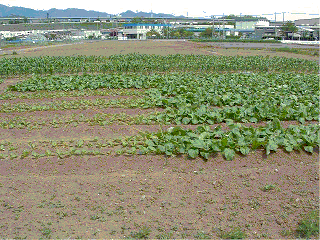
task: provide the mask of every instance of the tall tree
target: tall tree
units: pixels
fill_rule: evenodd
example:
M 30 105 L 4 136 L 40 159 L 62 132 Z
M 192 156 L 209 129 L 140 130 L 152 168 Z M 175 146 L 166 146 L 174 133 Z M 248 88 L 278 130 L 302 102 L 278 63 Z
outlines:
M 298 29 L 293 22 L 287 21 L 287 22 L 283 24 L 280 28 L 281 35 L 285 36 L 287 40 L 289 38 L 288 35 L 290 33 L 294 34 L 295 33 L 299 30 Z
M 152 30 L 148 31 L 146 35 L 148 36 L 146 37 L 153 38 L 160 38 L 160 34 L 156 31 L 154 29 L 150 29 Z
M 205 31 L 200 33 L 200 37 L 207 38 L 211 38 L 212 36 L 212 30 L 214 30 L 210 27 L 208 28 L 206 28 Z

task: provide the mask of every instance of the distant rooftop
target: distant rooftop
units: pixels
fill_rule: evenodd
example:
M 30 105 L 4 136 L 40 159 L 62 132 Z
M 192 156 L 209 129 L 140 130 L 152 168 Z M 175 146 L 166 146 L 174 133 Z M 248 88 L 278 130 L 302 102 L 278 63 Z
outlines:
M 126 27 L 129 26 L 170 26 L 170 24 L 155 24 L 141 23 L 130 23 L 128 24 L 124 24 L 122 25 Z

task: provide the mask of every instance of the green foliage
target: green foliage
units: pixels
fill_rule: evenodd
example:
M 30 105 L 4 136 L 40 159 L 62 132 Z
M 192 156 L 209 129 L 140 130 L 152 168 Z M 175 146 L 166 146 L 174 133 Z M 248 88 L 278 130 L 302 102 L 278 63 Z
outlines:
M 281 33 L 284 37 L 285 35 L 287 39 L 288 37 L 288 33 L 294 33 L 298 31 L 298 29 L 293 22 L 288 21 L 285 23 L 280 27 Z
M 313 210 L 313 211 L 309 213 L 306 217 L 299 222 L 299 225 L 296 231 L 297 234 L 299 238 L 306 238 L 308 239 L 313 236 L 314 237 L 318 239 L 319 239 L 319 210 Z
M 210 235 L 203 232 L 199 232 L 193 236 L 195 237 L 193 238 L 198 239 L 211 239 Z
M 237 152 L 239 153 L 246 154 L 258 148 L 265 149 L 268 155 L 271 151 L 275 151 L 279 148 L 295 150 L 305 149 L 306 146 L 313 148 L 320 145 L 320 126 L 316 124 L 311 124 L 306 126 L 300 125 L 289 126 L 288 128 L 282 128 L 279 123 L 279 120 L 275 119 L 274 121 L 269 123 L 264 127 L 260 127 L 256 128 L 243 126 L 240 124 L 236 124 L 231 121 L 227 123 L 231 131 L 223 131 L 220 125 L 212 129 L 208 126 L 200 126 L 195 130 L 190 130 L 179 127 L 172 127 L 165 131 L 160 131 L 156 133 L 144 133 L 134 138 L 132 137 L 122 144 L 125 150 L 132 147 L 139 148 L 141 154 L 151 153 L 171 155 L 186 154 L 191 158 L 195 158 L 199 156 L 208 159 L 214 152 L 220 152 L 225 156 L 226 160 L 232 160 Z M 269 185 L 264 188 L 266 191 L 272 189 L 274 185 Z M 270 147 L 270 143 L 277 147 Z M 140 142 L 143 138 L 144 142 Z M 140 144 L 136 144 L 138 141 Z
M 205 38 L 212 38 L 213 34 L 212 35 L 213 29 L 211 28 L 206 28 L 205 31 L 200 33 L 200 37 Z
M 267 43 L 281 43 L 281 41 L 279 40 L 260 40 L 246 39 L 195 39 L 191 41 L 200 42 L 239 42 L 256 43 L 260 42 Z M 212 37 L 208 35 L 209 38 L 211 38 Z
M 52 231 L 52 230 L 48 228 L 44 228 L 40 230 L 42 231 L 41 232 L 44 237 L 49 238 L 50 238 Z
M 61 74 L 80 73 L 110 73 L 141 72 L 145 73 L 156 72 L 170 72 L 174 71 L 201 72 L 249 71 L 262 72 L 308 72 L 317 74 L 319 67 L 316 61 L 305 60 L 294 58 L 285 58 L 277 57 L 269 58 L 261 56 L 216 56 L 194 55 L 179 55 L 181 54 L 163 56 L 157 55 L 134 54 L 113 55 L 109 57 L 99 56 L 78 56 L 56 57 L 45 56 L 39 57 L 34 57 L 0 58 L 0 76 L 16 76 L 34 74 L 52 74 L 56 73 Z
M 78 100 L 49 102 L 45 105 L 16 103 L 12 104 L 7 103 L 0 106 L 0 112 L 27 111 L 70 109 L 87 109 L 93 107 L 103 108 L 112 106 L 123 107 L 137 107 L 150 108 L 159 107 L 167 109 L 163 112 L 149 115 L 139 119 L 129 119 L 136 122 L 156 122 L 168 124 L 210 124 L 226 122 L 230 119 L 237 122 L 256 122 L 272 120 L 276 118 L 280 120 L 294 120 L 302 122 L 313 120 L 317 120 L 319 115 L 319 104 L 318 100 L 319 90 L 319 76 L 315 74 L 271 73 L 247 73 L 210 74 L 206 73 L 198 75 L 188 73 L 182 74 L 173 73 L 164 75 L 160 74 L 103 74 L 93 75 L 85 74 L 81 76 L 50 76 L 42 77 L 36 75 L 19 83 L 8 87 L 12 91 L 25 91 L 39 92 L 44 90 L 55 91 L 94 90 L 102 88 L 107 89 L 147 89 L 142 98 L 138 98 L 115 100 L 98 99 L 94 100 Z M 26 127 L 31 125 L 26 119 L 11 119 L 10 122 L 6 121 L 0 122 L 2 128 Z M 98 115 L 93 119 L 87 121 L 91 123 L 106 125 L 113 122 L 102 119 L 110 116 Z M 267 148 L 268 153 L 277 149 L 277 146 L 271 138 Z M 125 121 L 123 116 L 112 116 L 111 119 Z M 240 151 L 244 155 L 248 154 L 248 148 L 242 147 Z M 304 150 L 313 151 L 309 146 Z M 226 151 L 228 156 L 233 153 Z M 286 150 L 291 151 L 289 146 Z
M 131 232 L 130 236 L 134 239 L 146 239 L 148 238 L 151 231 L 148 227 L 144 226 L 137 232 Z
M 275 185 L 271 184 L 267 185 L 266 185 L 261 189 L 266 192 L 275 188 Z
M 148 34 L 146 34 L 148 38 L 160 38 L 160 33 L 156 31 L 153 29 L 151 29 L 151 30 L 146 33 Z
M 163 233 L 156 236 L 157 239 L 173 239 L 173 233 L 171 232 L 167 232 L 169 233 Z
M 242 239 L 246 238 L 246 234 L 239 228 L 236 228 L 227 233 L 221 235 L 220 237 L 224 239 Z

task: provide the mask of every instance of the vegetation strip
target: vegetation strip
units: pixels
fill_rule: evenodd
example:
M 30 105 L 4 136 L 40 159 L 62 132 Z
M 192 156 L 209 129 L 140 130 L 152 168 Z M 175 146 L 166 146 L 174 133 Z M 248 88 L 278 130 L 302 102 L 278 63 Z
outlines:
M 244 156 L 257 149 L 265 149 L 267 155 L 279 148 L 283 148 L 285 151 L 290 152 L 303 149 L 305 152 L 313 153 L 315 147 L 320 147 L 320 127 L 318 124 L 302 125 L 291 125 L 287 128 L 281 127 L 279 120 L 275 120 L 262 127 L 255 128 L 251 126 L 247 127 L 229 120 L 227 124 L 230 130 L 226 131 L 222 130 L 221 126 L 217 126 L 212 131 L 209 126 L 200 126 L 195 130 L 190 130 L 179 127 L 172 127 L 167 130 L 162 130 L 156 133 L 143 132 L 138 135 L 115 139 L 102 139 L 96 138 L 90 141 L 81 139 L 77 141 L 52 141 L 39 143 L 29 142 L 31 149 L 36 149 L 38 144 L 47 146 L 51 145 L 52 149 L 42 153 L 30 150 L 25 150 L 22 153 L 23 146 L 14 146 L 11 142 L 2 141 L 0 144 L 0 150 L 5 151 L 0 156 L 2 159 L 19 157 L 24 158 L 29 156 L 34 152 L 33 157 L 37 158 L 47 156 L 67 157 L 73 155 L 85 155 L 89 154 L 98 155 L 110 154 L 113 150 L 118 154 L 145 154 L 150 153 L 172 155 L 186 154 L 193 159 L 200 156 L 206 159 L 210 158 L 214 153 L 221 152 L 227 160 L 232 160 L 237 152 Z M 97 149 L 92 149 L 94 141 Z M 82 148 L 85 146 L 92 148 Z M 57 149 L 60 145 L 61 149 Z M 66 152 L 66 147 L 69 148 Z
M 15 104 L 4 103 L 0 108 L 0 112 L 31 111 L 66 109 L 86 109 L 91 106 L 104 107 L 116 106 L 121 107 L 138 107 L 149 108 L 160 107 L 166 109 L 166 112 L 154 116 L 152 120 L 162 123 L 189 124 L 200 124 L 204 123 L 211 124 L 223 122 L 227 119 L 233 119 L 239 122 L 255 122 L 271 120 L 275 118 L 282 120 L 296 120 L 302 123 L 306 121 L 317 120 L 319 115 L 319 105 L 318 101 L 319 87 L 319 76 L 315 74 L 297 74 L 287 73 L 277 74 L 249 73 L 211 74 L 205 74 L 200 75 L 171 73 L 166 75 L 160 74 L 145 75 L 141 74 L 109 74 L 74 76 L 50 76 L 44 77 L 36 76 L 8 87 L 12 91 L 24 91 L 63 90 L 69 92 L 90 88 L 92 92 L 96 89 L 128 89 L 148 89 L 142 94 L 143 98 L 135 99 L 107 101 L 103 99 L 89 100 L 58 101 L 54 103 L 46 103 L 45 105 Z
M 240 56 L 216 56 L 194 55 L 182 55 L 178 54 L 165 56 L 141 54 L 128 54 L 124 55 L 113 55 L 109 57 L 97 56 L 82 56 L 52 57 L 48 56 L 27 58 L 0 58 L 0 76 L 17 76 L 35 74 L 43 74 L 88 73 L 117 73 L 132 72 L 130 73 L 141 72 L 147 73 L 154 72 L 188 71 L 195 72 L 213 72 L 236 71 L 274 72 L 282 72 L 284 71 L 318 73 L 319 66 L 316 61 L 305 60 L 294 58 L 287 58 L 275 57 L 271 58 L 259 56 L 250 56 L 246 57 Z
M 51 99 L 55 99 L 65 97 L 75 97 L 98 96 L 143 96 L 145 92 L 141 89 L 137 90 L 138 89 L 99 89 L 91 90 L 91 89 L 68 91 L 60 90 L 62 91 L 48 91 L 42 90 L 44 91 L 30 92 L 23 92 L 11 91 L 7 89 L 6 93 L 0 94 L 0 100 L 29 99 L 45 99 L 43 98 Z
M 212 130 L 207 126 L 200 126 L 195 131 L 182 129 L 181 127 L 174 127 L 170 128 L 166 131 L 161 131 L 157 133 L 146 133 L 137 138 L 129 138 L 129 141 L 125 143 L 126 151 L 130 153 L 135 152 L 142 154 L 153 152 L 152 153 L 171 155 L 186 154 L 193 159 L 199 155 L 207 160 L 214 152 L 221 152 L 227 160 L 232 160 L 237 152 L 246 155 L 258 148 L 262 148 L 266 150 L 267 156 L 271 151 L 275 151 L 279 148 L 283 148 L 288 152 L 303 149 L 308 152 L 313 153 L 315 147 L 320 146 L 320 126 L 316 124 L 306 126 L 302 125 L 296 126 L 290 126 L 286 129 L 281 127 L 279 120 L 276 119 L 265 127 L 256 128 L 243 126 L 239 123 L 235 124 L 231 119 L 228 123 L 228 127 L 232 130 L 224 132 L 219 126 Z M 139 140 L 144 140 L 144 142 L 139 148 L 139 152 L 136 143 Z
M 30 130 L 35 129 L 40 129 L 44 127 L 44 126 L 48 126 L 56 128 L 64 126 L 67 124 L 71 124 L 75 127 L 82 123 L 87 123 L 92 126 L 97 125 L 104 126 L 114 124 L 114 123 L 131 125 L 146 124 L 155 124 L 156 122 L 152 120 L 157 113 L 153 113 L 134 115 L 130 115 L 123 112 L 118 114 L 102 113 L 98 113 L 93 116 L 85 116 L 82 114 L 72 114 L 71 116 L 63 117 L 59 116 L 61 115 L 54 116 L 50 119 L 40 120 L 42 119 L 37 120 L 33 118 L 31 121 L 28 117 L 19 116 L 11 118 L 6 117 L 0 118 L 0 127 L 4 129 L 12 129 L 16 128 L 21 129 L 26 129 Z

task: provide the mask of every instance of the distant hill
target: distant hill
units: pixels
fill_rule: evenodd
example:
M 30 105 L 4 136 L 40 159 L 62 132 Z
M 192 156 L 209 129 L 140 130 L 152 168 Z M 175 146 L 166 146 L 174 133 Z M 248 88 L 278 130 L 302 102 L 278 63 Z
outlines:
M 120 14 L 123 17 L 152 17 L 150 16 L 157 17 L 178 17 L 171 14 L 159 13 L 154 13 L 148 12 L 150 13 L 144 12 L 134 12 L 130 10 L 127 11 Z M 178 16 L 181 17 L 185 17 L 183 16 Z
M 46 15 L 47 14 L 43 12 L 45 11 L 38 11 L 33 9 L 20 7 L 10 7 L 0 4 L 0 17 L 20 16 L 31 17 L 45 17 Z
M 107 17 L 115 15 L 103 12 L 93 11 L 89 11 L 82 9 L 73 8 L 63 9 L 65 10 L 52 8 L 52 9 L 46 11 L 42 10 L 36 10 L 28 8 L 20 7 L 10 7 L 0 4 L 0 17 L 16 17 L 41 18 L 46 18 L 48 12 L 50 18 L 59 17 Z M 151 17 L 151 15 L 154 17 L 176 17 L 172 14 L 158 13 L 135 12 L 129 10 L 119 14 L 123 17 Z M 182 17 L 184 16 L 179 16 Z

